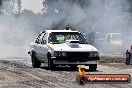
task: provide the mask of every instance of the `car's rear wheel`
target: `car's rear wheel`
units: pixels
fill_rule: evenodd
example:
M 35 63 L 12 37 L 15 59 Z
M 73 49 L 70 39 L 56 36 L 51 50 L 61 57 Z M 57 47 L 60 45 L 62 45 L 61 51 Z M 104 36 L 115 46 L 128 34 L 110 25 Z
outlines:
M 31 57 L 32 65 L 33 67 L 38 68 L 41 66 L 41 62 L 38 61 L 34 52 L 33 52 Z
M 89 64 L 89 69 L 93 71 L 96 71 L 97 67 L 97 64 L 91 64 L 90 66 Z
M 52 59 L 51 60 L 51 55 L 49 53 L 47 57 L 48 57 L 48 67 L 50 70 L 54 70 L 55 68 L 55 66 Z

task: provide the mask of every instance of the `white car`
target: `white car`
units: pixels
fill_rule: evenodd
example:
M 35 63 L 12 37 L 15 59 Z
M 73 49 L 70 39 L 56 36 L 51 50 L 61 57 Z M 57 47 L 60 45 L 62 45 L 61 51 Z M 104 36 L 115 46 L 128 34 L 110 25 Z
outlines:
M 41 65 L 41 63 L 47 63 L 49 68 L 49 69 L 53 69 L 58 65 L 68 65 L 73 68 L 76 68 L 78 64 L 79 65 L 88 65 L 90 70 L 96 70 L 97 66 L 97 62 L 100 58 L 99 59 L 99 55 L 98 51 L 94 46 L 90 45 L 81 33 L 77 31 L 65 30 L 45 30 L 47 31 L 42 31 L 39 35 L 35 40 L 35 41 L 30 44 L 30 49 L 29 54 L 31 55 L 32 65 L 34 67 L 40 67 Z

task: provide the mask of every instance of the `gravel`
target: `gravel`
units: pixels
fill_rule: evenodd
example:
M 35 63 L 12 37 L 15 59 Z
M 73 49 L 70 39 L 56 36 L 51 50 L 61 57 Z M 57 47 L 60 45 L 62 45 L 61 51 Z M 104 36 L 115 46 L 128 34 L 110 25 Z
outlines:
M 29 58 L 22 58 L 26 60 L 21 60 L 23 59 L 19 57 L 14 60 L 13 59 L 15 57 L 11 57 L 13 58 L 11 59 L 4 58 L 0 60 L 0 88 L 132 88 L 132 84 L 131 83 L 129 84 L 93 84 L 79 85 L 76 81 L 76 77 L 77 71 L 75 70 L 73 70 L 67 67 L 62 68 L 58 68 L 54 71 L 49 70 L 45 64 L 42 65 L 41 68 L 33 68 L 29 62 L 26 61 L 29 61 Z M 131 67 L 127 67 L 127 65 L 124 69 L 125 64 L 121 63 L 116 64 L 116 65 L 112 63 L 106 64 L 99 63 L 98 68 L 98 70 L 93 72 L 89 71 L 88 72 L 88 73 L 93 74 L 110 74 L 114 72 L 114 73 L 123 74 L 127 73 L 132 74 L 132 72 Z M 119 64 L 119 68 L 118 66 Z

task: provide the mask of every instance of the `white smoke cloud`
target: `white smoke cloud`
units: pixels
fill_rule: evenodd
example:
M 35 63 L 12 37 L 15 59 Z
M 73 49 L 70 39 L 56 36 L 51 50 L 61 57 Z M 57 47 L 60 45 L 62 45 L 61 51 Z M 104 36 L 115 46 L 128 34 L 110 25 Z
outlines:
M 78 30 L 86 34 L 92 31 L 105 32 L 121 32 L 125 33 L 129 30 L 131 30 L 131 23 L 132 25 L 131 18 L 130 5 L 127 0 L 81 0 L 77 2 L 77 0 L 74 0 L 76 2 L 70 2 L 73 1 L 73 0 L 69 1 L 59 0 L 57 2 L 53 1 L 50 1 L 45 10 L 43 14 L 36 13 L 42 10 L 42 0 L 22 0 L 21 4 L 22 8 L 22 10 L 27 9 L 19 15 L 11 15 L 13 14 L 7 15 L 0 15 L 0 51 L 1 55 L 0 56 L 28 56 L 27 54 L 29 45 L 31 41 L 33 41 L 37 35 L 41 30 L 42 26 L 44 28 L 52 27 L 56 25 L 59 25 L 61 29 L 62 27 L 68 24 L 72 24 Z M 131 42 L 127 42 L 129 43 L 125 49 L 127 49 Z
M 42 11 L 43 5 L 42 4 L 43 0 L 23 0 L 21 1 L 22 3 L 21 2 L 22 10 L 27 9 L 27 10 L 31 10 L 36 13 L 41 13 Z

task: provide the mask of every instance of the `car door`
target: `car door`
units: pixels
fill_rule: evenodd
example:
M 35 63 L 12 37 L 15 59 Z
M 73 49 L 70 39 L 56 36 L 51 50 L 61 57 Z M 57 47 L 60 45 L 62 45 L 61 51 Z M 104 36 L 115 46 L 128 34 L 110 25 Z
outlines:
M 40 51 L 41 59 L 43 62 L 47 62 L 47 55 L 48 51 L 47 42 L 47 38 L 48 34 L 46 33 L 45 33 L 41 40 L 41 44 L 40 49 L 41 53 Z
M 35 47 L 34 47 L 37 59 L 41 60 L 42 55 L 41 57 L 41 51 L 42 41 L 42 37 L 43 37 L 45 33 L 40 33 L 38 37 L 36 38 L 35 43 L 36 43 Z

